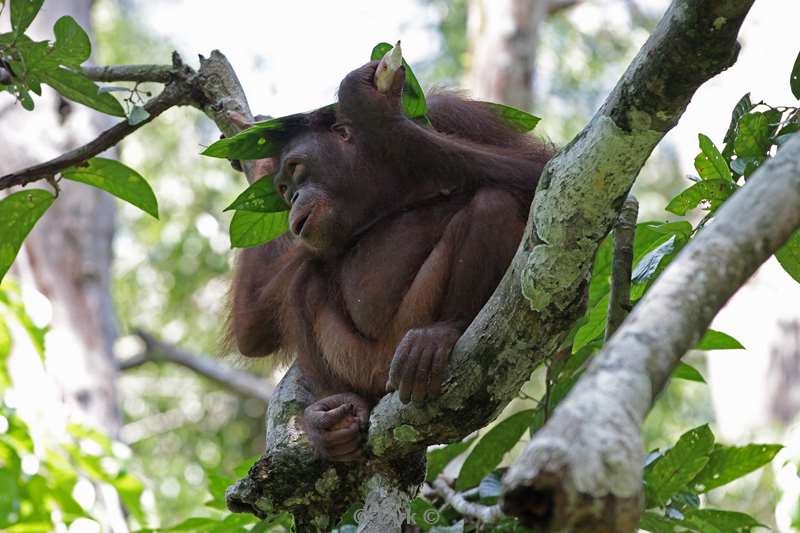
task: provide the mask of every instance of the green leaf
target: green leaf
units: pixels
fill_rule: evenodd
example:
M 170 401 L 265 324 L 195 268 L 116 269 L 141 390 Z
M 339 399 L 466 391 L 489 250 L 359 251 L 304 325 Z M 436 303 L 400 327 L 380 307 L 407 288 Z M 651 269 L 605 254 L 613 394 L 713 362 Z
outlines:
M 144 491 L 144 486 L 139 479 L 128 473 L 123 473 L 110 483 L 115 488 L 127 511 L 131 513 L 139 522 L 143 524 L 147 522 L 147 517 L 142 507 L 141 498 Z
M 129 124 L 134 126 L 142 123 L 150 118 L 149 112 L 139 105 L 134 105 L 131 109 L 128 119 Z
M 592 309 L 599 299 L 606 295 L 610 288 L 610 275 L 612 266 L 613 252 L 613 233 L 609 233 L 602 241 L 595 255 L 589 290 L 589 298 L 587 308 Z M 638 225 L 636 234 L 638 237 Z
M 410 505 L 410 509 L 413 519 L 412 523 L 418 527 L 422 531 L 428 531 L 434 526 L 439 526 L 446 525 L 439 512 L 435 507 L 425 500 L 418 497 L 411 501 Z
M 21 85 L 11 86 L 17 89 L 16 95 L 23 108 L 28 111 L 32 111 L 34 108 L 34 103 L 28 91 Z
M 279 147 L 276 141 L 280 136 L 295 126 L 299 126 L 306 123 L 306 114 L 300 113 L 259 122 L 233 136 L 222 139 L 212 144 L 203 151 L 201 155 L 238 160 L 254 160 L 273 156 L 278 153 Z
M 639 526 L 640 529 L 653 533 L 674 533 L 683 530 L 681 521 L 676 521 L 651 511 L 646 511 L 642 513 Z
M 694 367 L 683 362 L 680 362 L 673 372 L 672 377 L 674 379 L 681 379 L 703 383 L 707 383 L 706 382 L 701 373 Z
M 787 273 L 798 282 L 800 283 L 800 229 L 793 234 L 775 254 L 778 261 Z
M 236 248 L 244 248 L 256 246 L 271 240 L 288 231 L 288 211 L 269 213 L 246 211 L 235 211 L 230 226 L 231 247 Z
M 666 207 L 666 210 L 680 216 L 684 216 L 686 212 L 697 207 L 703 202 L 708 202 L 712 211 L 719 207 L 736 189 L 736 185 L 729 181 L 718 179 L 710 179 L 696 183 L 673 198 Z
M 217 530 L 221 530 L 221 520 L 214 518 L 192 517 L 172 526 L 157 530 L 161 532 L 186 531 L 190 531 L 199 533 L 206 532 L 211 532 Z
M 109 93 L 100 93 L 97 85 L 82 74 L 58 67 L 54 69 L 44 70 L 39 73 L 43 81 L 55 89 L 63 96 L 69 99 L 110 115 L 121 117 L 125 117 L 125 111 L 117 100 Z
M 759 527 L 767 527 L 745 513 L 712 509 L 698 509 L 687 514 L 685 522 L 686 525 L 694 526 L 699 531 L 703 533 L 748 533 L 752 528 Z
M 484 102 L 485 105 L 516 129 L 521 132 L 529 132 L 533 130 L 539 122 L 540 118 L 524 111 L 507 105 L 490 102 Z
M 62 172 L 63 177 L 70 180 L 84 183 L 106 191 L 119 198 L 141 209 L 155 218 L 159 219 L 157 200 L 149 184 L 134 170 L 115 160 L 96 157 L 88 161 L 81 166 L 72 167 Z
M 20 191 L 0 200 L 0 281 L 4 277 L 15 258 L 25 238 L 31 230 L 36 222 L 50 206 L 55 198 L 51 193 L 40 189 L 33 189 L 25 191 Z
M 3 317 L 0 314 L 0 394 L 10 385 L 10 381 L 7 370 L 7 359 L 11 352 L 12 342 L 10 331 Z
M 777 444 L 750 444 L 742 447 L 718 447 L 711 453 L 709 461 L 705 466 L 691 482 L 691 488 L 699 493 L 707 492 L 748 474 L 769 463 L 784 446 Z
M 633 264 L 636 265 L 648 254 L 668 240 L 674 235 L 681 245 L 687 241 L 692 231 L 692 225 L 686 221 L 681 221 L 666 223 L 654 222 L 650 221 L 637 224 L 634 240 L 634 251 Z M 601 298 L 608 294 L 613 250 L 612 236 L 610 235 L 604 239 L 596 255 L 590 286 L 588 307 L 591 311 Z
M 430 529 L 430 533 L 464 533 L 464 522 L 465 521 L 461 520 L 448 526 L 435 526 Z
M 770 121 L 765 113 L 757 112 L 751 112 L 741 117 L 738 124 L 738 132 L 734 142 L 735 151 L 737 156 L 742 157 L 751 157 L 761 159 L 770 147 L 771 143 Z
M 573 340 L 572 353 L 575 354 L 594 340 L 603 337 L 607 320 L 609 295 L 607 294 L 601 299 L 588 311 L 586 323 L 578 329 Z
M 739 100 L 733 109 L 729 126 L 724 137 L 724 141 L 726 144 L 734 142 L 737 126 L 741 118 L 753 108 L 750 98 L 750 93 L 747 93 Z
M 16 475 L 4 468 L 0 472 L 0 524 L 6 521 L 3 519 L 13 512 L 16 504 L 18 503 L 20 489 Z
M 253 183 L 230 204 L 224 211 L 236 210 L 271 213 L 274 212 L 287 211 L 289 208 L 284 200 L 275 190 L 273 185 L 271 176 L 264 176 Z
M 405 68 L 405 80 L 403 88 L 402 101 L 404 113 L 410 118 L 414 119 L 419 118 L 425 118 L 427 111 L 427 107 L 424 93 L 416 77 L 407 62 L 403 58 L 403 65 Z M 371 55 L 371 61 L 381 60 L 385 54 L 394 47 L 390 43 L 383 42 L 376 45 L 373 49 Z
M 17 35 L 22 34 L 30 25 L 39 11 L 42 5 L 44 0 L 11 0 L 10 5 L 11 10 L 10 13 L 12 28 Z
M 471 444 L 476 440 L 477 434 L 465 440 L 455 442 L 441 448 L 435 449 L 427 453 L 427 468 L 426 481 L 433 481 L 445 468 L 453 459 L 468 449 Z
M 699 133 L 699 144 L 702 152 L 695 158 L 695 166 L 701 178 L 705 180 L 718 179 L 732 181 L 731 173 L 726 161 L 712 141 L 705 135 Z
M 793 94 L 796 98 L 800 99 L 800 52 L 796 59 L 791 72 L 790 77 L 790 87 Z
M 760 160 L 752 157 L 739 157 L 731 160 L 730 165 L 731 170 L 739 176 L 743 176 L 747 179 L 760 165 Z
M 63 16 L 57 20 L 54 26 L 55 42 L 51 53 L 51 57 L 66 65 L 77 66 L 89 59 L 91 52 L 91 46 L 89 38 L 87 34 L 73 18 L 69 16 Z
M 639 260 L 632 272 L 631 277 L 632 283 L 637 284 L 646 283 L 654 277 L 663 259 L 674 252 L 676 248 L 677 237 L 673 235 L 668 240 L 661 244 Z
M 533 408 L 515 413 L 497 424 L 482 437 L 470 453 L 461 468 L 454 488 L 459 492 L 477 486 L 484 477 L 495 469 L 501 461 L 506 452 L 510 450 L 518 442 L 529 426 L 535 413 Z
M 714 436 L 707 424 L 693 429 L 683 434 L 675 445 L 652 464 L 645 474 L 646 508 L 663 506 L 670 498 L 690 482 L 707 464 L 714 445 Z
M 709 329 L 693 349 L 696 350 L 716 350 L 739 349 L 745 349 L 743 345 L 737 340 L 731 336 L 719 331 Z
M 248 473 L 252 469 L 253 465 L 261 459 L 262 455 L 260 454 L 256 454 L 244 460 L 237 465 L 233 470 L 233 472 L 236 478 L 240 478 L 247 477 Z M 235 480 L 230 480 L 229 484 L 233 484 Z

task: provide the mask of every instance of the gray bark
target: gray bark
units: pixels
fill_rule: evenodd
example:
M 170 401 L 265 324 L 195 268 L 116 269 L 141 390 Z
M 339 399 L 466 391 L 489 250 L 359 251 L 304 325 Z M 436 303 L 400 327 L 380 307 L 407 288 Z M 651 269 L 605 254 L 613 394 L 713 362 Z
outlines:
M 525 518 L 527 525 L 550 531 L 635 531 L 639 517 L 644 458 L 640 427 L 656 395 L 661 391 L 682 356 L 698 342 L 721 307 L 800 225 L 800 136 L 796 135 L 749 179 L 746 185 L 721 207 L 714 218 L 665 270 L 590 366 L 588 370 L 543 429 L 537 433 L 504 478 L 505 495 L 504 509 Z
M 453 349 L 442 396 L 435 402 L 420 406 L 400 404 L 397 393 L 384 397 L 371 414 L 367 446 L 375 458 L 363 465 L 352 466 L 345 472 L 313 460 L 309 443 L 298 429 L 267 452 L 246 477 L 227 491 L 230 508 L 260 513 L 284 510 L 329 521 L 356 496 L 348 488 L 364 483 L 381 464 L 401 463 L 412 466 L 428 444 L 454 441 L 493 420 L 516 394 L 538 364 L 554 353 L 584 309 L 585 290 L 596 249 L 618 217 L 620 208 L 638 172 L 656 144 L 675 125 L 698 86 L 734 63 L 739 49 L 735 36 L 753 0 L 676 0 L 593 121 L 548 164 L 541 178 L 526 232 L 509 269 L 496 291 Z M 290 372 L 275 391 L 268 415 L 268 442 L 272 441 L 270 430 L 287 435 L 279 426 L 301 414 L 304 400 L 295 397 L 297 372 Z M 309 480 L 318 480 L 321 472 L 340 472 L 341 489 L 326 496 L 309 486 Z M 309 503 L 309 495 L 322 500 Z
M 631 309 L 630 294 L 635 231 L 638 214 L 638 201 L 631 194 L 624 203 L 618 220 L 614 228 L 614 239 L 613 257 L 605 340 L 609 339 L 623 321 Z
M 532 105 L 534 76 L 538 44 L 539 26 L 547 17 L 551 0 L 470 0 L 468 6 L 468 34 L 471 47 L 472 59 L 467 85 L 473 98 L 506 104 L 522 109 L 530 109 Z

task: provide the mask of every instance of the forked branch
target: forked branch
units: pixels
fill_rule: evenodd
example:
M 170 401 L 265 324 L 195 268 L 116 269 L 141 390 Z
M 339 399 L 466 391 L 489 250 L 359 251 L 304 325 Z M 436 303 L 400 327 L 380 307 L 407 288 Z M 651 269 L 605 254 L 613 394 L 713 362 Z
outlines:
M 372 411 L 367 445 L 374 459 L 345 472 L 331 464 L 309 461 L 309 443 L 297 426 L 287 426 L 302 410 L 295 394 L 299 389 L 296 370 L 285 377 L 275 392 L 269 413 L 268 442 L 281 444 L 270 447 L 248 476 L 228 490 L 230 508 L 260 513 L 287 510 L 302 518 L 305 524 L 330 523 L 337 518 L 338 509 L 346 508 L 354 496 L 341 490 L 321 494 L 302 480 L 326 478 L 332 486 L 348 486 L 371 478 L 384 465 L 406 461 L 422 453 L 428 445 L 456 440 L 492 421 L 515 396 L 535 366 L 555 352 L 584 309 L 586 286 L 597 247 L 619 217 L 619 210 L 641 168 L 654 147 L 677 122 L 698 86 L 735 62 L 739 48 L 735 38 L 753 0 L 675 0 L 662 21 L 593 121 L 544 168 L 527 229 L 510 268 L 492 297 L 456 345 L 452 353 L 443 393 L 436 403 L 423 406 L 403 405 L 395 393 L 384 398 Z M 525 513 L 524 508 L 509 506 L 507 511 Z

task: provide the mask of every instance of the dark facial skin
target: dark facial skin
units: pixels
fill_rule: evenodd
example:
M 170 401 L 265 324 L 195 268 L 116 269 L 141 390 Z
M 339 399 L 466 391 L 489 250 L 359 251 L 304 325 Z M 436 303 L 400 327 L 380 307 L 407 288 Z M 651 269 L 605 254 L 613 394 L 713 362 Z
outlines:
M 289 232 L 275 241 L 241 252 L 233 284 L 229 335 L 243 355 L 258 357 L 279 351 L 292 355 L 316 401 L 305 410 L 303 425 L 319 455 L 335 462 L 361 459 L 361 444 L 370 408 L 387 392 L 397 391 L 402 402 L 433 400 L 446 385 L 446 367 L 453 346 L 491 294 L 510 263 L 523 232 L 538 177 L 550 154 L 549 147 L 506 126 L 487 106 L 449 94 L 428 96 L 428 114 L 434 129 L 423 127 L 405 117 L 401 108 L 402 74 L 387 95 L 378 92 L 372 84 L 375 62 L 351 72 L 340 85 L 338 111 L 321 110 L 308 114 L 305 122 L 287 137 L 277 157 L 255 163 L 273 169 L 275 186 L 290 206 Z

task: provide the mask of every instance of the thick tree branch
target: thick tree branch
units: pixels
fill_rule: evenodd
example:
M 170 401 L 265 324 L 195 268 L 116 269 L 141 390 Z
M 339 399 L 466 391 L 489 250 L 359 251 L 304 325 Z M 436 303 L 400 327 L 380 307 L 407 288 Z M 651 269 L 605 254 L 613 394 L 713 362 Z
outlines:
M 159 340 L 149 333 L 137 330 L 135 334 L 145 342 L 145 352 L 139 356 L 120 363 L 119 368 L 124 370 L 136 367 L 148 361 L 168 361 L 185 367 L 216 382 L 225 387 L 243 396 L 257 398 L 268 404 L 270 399 L 272 387 L 261 379 L 245 372 L 239 371 L 224 364 L 212 356 L 194 354 Z
M 735 36 L 753 0 L 676 0 L 593 121 L 547 165 L 540 180 L 528 227 L 509 269 L 496 291 L 453 349 L 442 396 L 436 403 L 419 406 L 401 404 L 397 394 L 387 395 L 372 411 L 367 446 L 375 458 L 361 469 L 349 468 L 347 475 L 366 480 L 372 465 L 408 460 L 431 444 L 454 441 L 493 420 L 516 394 L 538 364 L 555 352 L 585 308 L 585 293 L 596 249 L 615 222 L 633 181 L 654 147 L 678 120 L 699 85 L 734 63 L 739 49 Z M 246 478 L 227 492 L 231 508 L 256 510 L 263 513 L 283 509 L 306 516 L 331 517 L 334 508 L 347 507 L 350 497 L 344 489 L 330 494 L 324 505 L 308 503 L 309 484 L 297 480 L 317 479 L 320 471 L 334 467 L 307 462 L 309 444 L 299 430 L 294 439 L 281 439 L 278 449 L 272 445 Z M 275 392 L 268 416 L 270 429 L 303 411 L 293 394 L 298 389 L 296 372 L 287 375 Z M 277 468 L 275 464 L 295 466 L 291 472 Z
M 638 523 L 642 485 L 643 454 L 640 427 L 656 395 L 660 392 L 682 356 L 700 339 L 721 307 L 800 225 L 800 135 L 796 135 L 748 180 L 747 184 L 720 208 L 711 224 L 707 225 L 665 270 L 595 360 L 543 430 L 537 433 L 504 478 L 506 512 L 522 517 L 528 525 L 547 531 L 634 531 Z
M 619 218 L 614 227 L 614 242 L 607 324 L 605 334 L 605 340 L 609 339 L 623 321 L 631 309 L 630 294 L 634 242 L 636 225 L 638 214 L 638 202 L 634 196 L 629 195 L 622 207 Z

